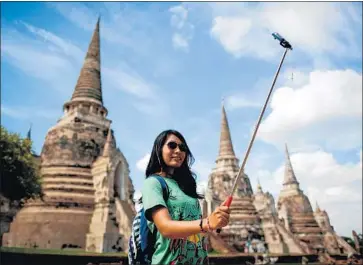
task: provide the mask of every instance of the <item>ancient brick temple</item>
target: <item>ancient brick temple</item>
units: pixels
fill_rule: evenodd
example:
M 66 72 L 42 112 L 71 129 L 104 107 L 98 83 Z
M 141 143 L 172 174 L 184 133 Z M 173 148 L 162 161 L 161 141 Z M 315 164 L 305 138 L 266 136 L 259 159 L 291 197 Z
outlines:
M 219 236 L 230 246 L 242 252 L 246 246 L 246 243 L 252 240 L 251 236 L 253 235 L 255 240 L 263 241 L 263 232 L 260 218 L 257 214 L 256 208 L 253 204 L 253 191 L 248 176 L 244 174 L 239 183 L 232 202 L 231 207 L 230 225 L 224 228 Z M 222 106 L 222 113 L 221 130 L 219 152 L 216 162 L 216 166 L 211 171 L 205 196 L 205 205 L 207 214 L 209 214 L 227 198 L 234 182 L 234 178 L 237 174 L 239 170 L 239 161 L 236 157 L 234 151 L 230 133 L 229 126 L 224 106 Z
M 286 160 L 283 186 L 278 199 L 277 207 L 279 216 L 288 231 L 290 231 L 309 247 L 313 248 L 315 250 L 323 249 L 323 235 L 321 229 L 315 219 L 309 199 L 299 188 L 299 183 L 296 178 L 290 159 L 287 147 L 286 145 Z
M 286 145 L 286 161 L 283 187 L 280 193 L 276 208 L 274 197 L 268 192 L 263 192 L 262 187 L 258 184 L 255 194 L 251 187 L 249 177 L 244 174 L 234 195 L 231 210 L 230 224 L 222 230 L 220 234 L 214 234 L 211 238 L 212 248 L 225 252 L 267 252 L 277 254 L 298 254 L 302 255 L 323 252 L 331 254 L 356 253 L 354 249 L 336 234 L 325 211 L 321 211 L 318 206 L 314 213 L 309 200 L 300 188 L 293 169 Z M 222 105 L 222 116 L 219 152 L 216 162 L 216 166 L 210 174 L 203 204 L 204 215 L 210 214 L 229 194 L 239 169 L 238 160 L 235 156 L 225 109 Z
M 71 99 L 63 105 L 64 115 L 58 121 L 55 126 L 49 129 L 41 153 L 41 165 L 42 187 L 44 195 L 42 199 L 32 200 L 27 201 L 25 205 L 17 214 L 10 226 L 9 232 L 3 235 L 3 246 L 24 247 L 51 248 L 57 249 L 73 247 L 95 252 L 116 251 L 127 250 L 127 240 L 131 232 L 131 224 L 135 211 L 132 199 L 134 191 L 130 177 L 128 164 L 121 151 L 117 148 L 110 121 L 107 117 L 108 112 L 103 103 L 101 80 L 100 49 L 100 33 L 98 20 L 76 85 Z
M 288 149 L 286 144 L 285 149 L 286 160 L 285 163 L 285 170 L 284 174 L 283 187 L 280 192 L 277 204 L 277 208 L 280 224 L 284 226 L 287 232 L 291 233 L 306 253 L 313 253 L 326 252 L 330 254 L 357 253 L 354 249 L 340 237 L 335 232 L 330 223 L 328 215 L 325 211 L 321 211 L 318 205 L 316 205 L 316 210 L 314 213 L 309 199 L 300 188 L 300 186 L 293 169 Z

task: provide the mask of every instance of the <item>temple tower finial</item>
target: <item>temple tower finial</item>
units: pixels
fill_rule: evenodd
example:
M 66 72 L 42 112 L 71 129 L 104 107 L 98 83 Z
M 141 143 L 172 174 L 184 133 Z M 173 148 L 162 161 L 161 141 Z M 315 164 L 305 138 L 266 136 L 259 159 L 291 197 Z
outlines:
M 98 18 L 89 47 L 85 58 L 84 63 L 79 76 L 71 101 L 79 100 L 86 101 L 92 101 L 103 105 L 101 81 L 100 66 L 100 16 Z
M 32 123 L 30 123 L 30 125 L 29 129 L 27 133 L 27 137 L 26 138 L 30 140 L 31 140 L 31 135 L 32 127 Z
M 285 168 L 284 181 L 283 183 L 284 185 L 289 184 L 299 184 L 297 180 L 292 166 L 288 149 L 286 142 L 285 145 L 285 156 L 286 154 Z
M 112 149 L 113 137 L 111 127 L 111 125 L 108 131 L 107 137 L 104 147 L 102 156 L 106 157 L 110 156 Z
M 320 212 L 321 210 L 319 206 L 317 201 L 316 200 L 316 205 L 315 212 Z
M 262 190 L 262 188 L 258 177 L 257 179 L 257 192 L 262 192 L 260 193 L 264 192 Z
M 225 109 L 224 104 L 224 100 L 222 100 L 222 111 L 221 130 L 220 138 L 219 151 L 219 157 L 228 156 L 235 156 L 232 143 L 229 126 Z

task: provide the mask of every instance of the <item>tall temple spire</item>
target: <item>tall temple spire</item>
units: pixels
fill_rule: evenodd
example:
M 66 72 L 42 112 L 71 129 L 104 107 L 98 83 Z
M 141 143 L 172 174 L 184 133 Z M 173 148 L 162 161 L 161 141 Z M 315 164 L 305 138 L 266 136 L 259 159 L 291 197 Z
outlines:
M 228 122 L 226 112 L 224 107 L 224 103 L 222 100 L 222 112 L 221 129 L 220 140 L 219 153 L 219 157 L 230 156 L 236 157 L 233 148 Z
M 294 172 L 293 169 L 291 162 L 290 157 L 288 150 L 287 144 L 285 144 L 285 152 L 286 156 L 285 169 L 284 180 L 283 184 L 299 184 L 297 180 Z
M 257 193 L 262 193 L 263 192 L 262 189 L 259 179 L 257 179 Z
M 27 137 L 26 138 L 30 140 L 31 140 L 31 132 L 32 128 L 32 124 L 31 122 L 29 129 L 27 133 Z
M 222 107 L 221 127 L 219 147 L 219 152 L 216 161 L 216 168 L 212 170 L 215 172 L 229 172 L 233 178 L 238 171 L 239 167 L 238 165 L 239 161 L 235 155 L 233 148 L 230 132 L 229 126 L 226 113 L 224 106 L 224 100 L 222 100 L 221 109 Z
M 319 206 L 317 200 L 316 202 L 316 207 L 315 211 L 318 212 L 322 211 L 321 210 Z
M 84 63 L 79 76 L 71 101 L 79 100 L 86 101 L 90 101 L 98 103 L 102 105 L 103 104 L 101 84 L 100 63 L 100 34 L 99 29 L 100 21 L 100 17 L 99 17 L 96 24 L 91 41 L 89 45 L 87 53 L 85 58 Z
M 113 139 L 111 127 L 110 127 L 108 131 L 108 133 L 106 141 L 104 147 L 102 156 L 106 157 L 110 156 L 110 154 L 112 150 L 112 145 Z

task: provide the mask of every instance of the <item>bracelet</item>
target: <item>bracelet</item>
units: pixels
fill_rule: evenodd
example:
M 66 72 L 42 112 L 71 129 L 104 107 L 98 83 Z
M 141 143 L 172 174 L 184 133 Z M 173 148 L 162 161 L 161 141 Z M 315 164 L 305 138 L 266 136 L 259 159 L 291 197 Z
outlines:
M 201 232 L 207 233 L 205 232 L 208 232 L 203 229 L 203 217 L 200 221 L 200 224 L 199 225 L 201 229 Z
M 212 229 L 211 229 L 209 221 L 209 218 L 207 218 L 207 224 L 209 232 L 212 232 L 214 230 Z

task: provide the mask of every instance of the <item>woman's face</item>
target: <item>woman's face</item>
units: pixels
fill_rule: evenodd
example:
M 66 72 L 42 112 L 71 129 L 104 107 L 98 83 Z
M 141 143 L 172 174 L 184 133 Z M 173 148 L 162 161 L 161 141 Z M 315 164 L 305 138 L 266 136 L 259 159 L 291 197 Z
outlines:
M 176 136 L 172 134 L 168 135 L 164 145 L 163 144 L 162 151 L 162 157 L 165 163 L 168 167 L 177 168 L 181 166 L 186 156 L 186 145 Z

